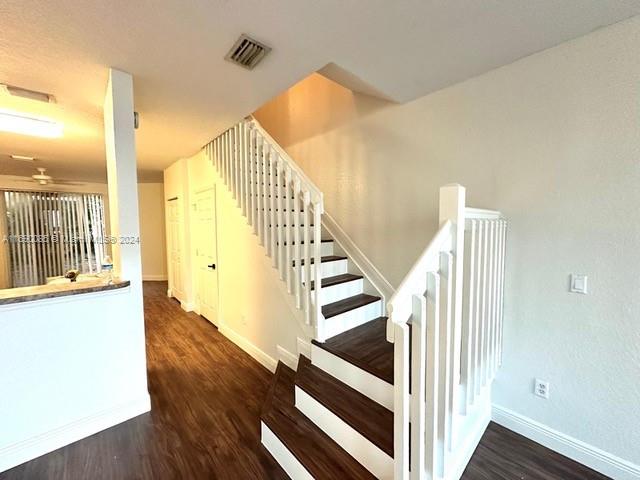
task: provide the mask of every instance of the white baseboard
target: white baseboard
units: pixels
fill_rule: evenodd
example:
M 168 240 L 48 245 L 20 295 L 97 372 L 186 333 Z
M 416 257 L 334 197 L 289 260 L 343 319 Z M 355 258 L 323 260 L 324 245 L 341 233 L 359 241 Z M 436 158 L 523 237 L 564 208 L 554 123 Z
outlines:
M 506 408 L 493 404 L 492 415 L 493 421 L 530 439 L 544 446 L 591 468 L 603 474 L 619 480 L 640 480 L 640 466 L 595 447 Z
M 146 275 L 142 274 L 142 280 L 145 281 L 167 281 L 168 279 L 167 275 Z
M 298 357 L 284 348 L 279 345 L 277 346 L 278 356 L 278 360 L 281 361 L 290 368 L 295 371 L 297 370 L 298 361 Z
M 297 351 L 298 355 L 302 355 L 309 359 L 311 359 L 311 344 L 310 342 L 299 337 L 297 337 Z
M 0 472 L 4 471 L 70 444 L 147 412 L 151 409 L 150 397 L 147 393 L 138 399 L 129 402 L 78 420 L 63 426 L 15 444 L 10 445 L 0 449 Z
M 195 303 L 196 302 L 184 302 L 180 300 L 180 304 L 182 309 L 186 312 L 190 312 L 194 311 L 196 306 Z
M 395 290 L 382 274 L 358 247 L 355 243 L 330 215 L 324 212 L 322 216 L 322 222 L 324 227 L 334 240 L 344 251 L 365 276 L 379 292 L 383 298 L 383 306 L 390 299 Z
M 266 353 L 253 344 L 247 339 L 224 324 L 219 325 L 219 332 L 238 346 L 266 368 L 272 372 L 275 372 L 278 361 Z

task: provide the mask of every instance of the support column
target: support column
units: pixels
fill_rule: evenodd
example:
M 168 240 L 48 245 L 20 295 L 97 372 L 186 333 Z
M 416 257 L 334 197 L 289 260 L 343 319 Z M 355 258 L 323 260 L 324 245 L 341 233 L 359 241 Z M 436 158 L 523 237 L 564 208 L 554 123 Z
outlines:
M 121 243 L 121 237 L 140 238 L 137 181 L 137 166 L 135 144 L 133 98 L 133 82 L 131 74 L 111 69 L 109 75 L 104 107 L 105 144 L 107 166 L 111 236 L 119 240 L 111 246 L 115 275 L 131 282 L 132 287 L 141 288 L 142 275 L 141 268 L 141 252 L 139 243 Z
M 112 256 L 114 263 L 114 274 L 124 280 L 130 281 L 130 291 L 126 300 L 126 337 L 130 343 L 128 354 L 132 357 L 130 367 L 137 381 L 131 383 L 148 399 L 147 386 L 142 278 L 140 242 L 121 242 L 121 237 L 140 238 L 137 178 L 137 165 L 135 143 L 133 97 L 133 80 L 131 74 L 110 68 L 104 106 L 105 146 L 108 178 L 109 210 L 111 226 L 110 235 L 118 240 L 112 246 Z M 145 411 L 151 409 L 149 403 Z

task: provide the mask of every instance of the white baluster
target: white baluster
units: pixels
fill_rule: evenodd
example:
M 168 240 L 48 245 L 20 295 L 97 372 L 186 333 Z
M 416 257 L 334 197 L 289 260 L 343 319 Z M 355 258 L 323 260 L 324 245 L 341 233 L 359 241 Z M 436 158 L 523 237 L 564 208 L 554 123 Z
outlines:
M 301 242 L 300 229 L 300 207 L 301 183 L 298 175 L 296 174 L 294 178 L 294 182 L 293 223 L 292 227 L 294 230 L 294 260 L 296 267 L 295 289 L 296 297 L 296 305 L 298 309 L 302 308 L 301 283 L 303 278 L 302 273 L 302 259 L 300 246 Z
M 487 336 L 487 344 L 486 355 L 484 361 L 486 365 L 486 383 L 490 383 L 492 378 L 493 372 L 492 360 L 493 356 L 493 319 L 494 301 L 493 297 L 494 291 L 494 275 L 495 239 L 495 222 L 491 220 L 488 223 L 488 233 L 489 237 L 488 242 L 487 275 L 487 324 L 486 328 Z
M 478 230 L 477 245 L 478 243 L 476 266 L 477 264 L 476 289 L 477 294 L 475 304 L 475 321 L 477 334 L 476 335 L 476 353 L 474 358 L 475 366 L 475 378 L 474 382 L 475 388 L 475 393 L 474 397 L 477 397 L 480 393 L 482 385 L 482 372 L 481 363 L 483 339 L 483 270 L 485 239 L 485 225 L 483 221 L 478 221 Z
M 324 318 L 322 314 L 321 296 L 322 282 L 322 269 L 320 268 L 322 255 L 321 228 L 322 202 L 314 202 L 313 207 L 313 256 L 315 264 L 314 287 L 314 313 L 316 332 L 316 338 L 320 341 L 325 340 L 324 325 Z
M 245 187 L 245 178 L 246 172 L 244 160 L 245 154 L 244 131 L 244 122 L 240 122 L 236 127 L 236 136 L 237 141 L 236 146 L 237 166 L 238 176 L 237 174 L 238 184 L 238 191 L 239 193 L 238 202 L 243 215 L 246 216 Z
M 498 368 L 498 339 L 499 317 L 499 292 L 501 277 L 499 268 L 501 247 L 501 221 L 499 220 L 494 221 L 495 227 L 495 239 L 494 243 L 495 247 L 494 258 L 494 292 L 493 301 L 494 305 L 493 316 L 493 352 L 492 359 L 493 373 L 492 377 L 495 377 L 495 374 Z
M 428 478 L 435 478 L 435 473 L 441 471 L 441 459 L 438 455 L 439 449 L 438 426 L 439 408 L 438 404 L 441 366 L 439 362 L 440 358 L 439 346 L 440 332 L 440 279 L 437 273 L 427 272 L 427 320 L 426 324 L 427 334 L 427 362 L 420 365 L 412 361 L 412 374 L 424 375 L 426 369 L 426 384 L 425 437 L 426 441 L 425 450 L 425 467 Z
M 262 148 L 262 154 L 261 158 L 262 166 L 262 185 L 264 196 L 262 215 L 263 229 L 263 245 L 264 245 L 268 255 L 270 255 L 270 208 L 272 195 L 270 195 L 269 162 L 269 145 L 263 137 Z
M 311 256 L 311 247 L 310 249 L 311 239 L 310 212 L 311 205 L 310 200 L 310 194 L 308 191 L 304 191 L 303 195 L 304 215 L 303 225 L 304 237 L 304 242 L 303 246 L 304 254 L 304 298 L 305 320 L 308 325 L 311 325 L 311 273 L 312 269 Z M 316 263 L 313 267 L 316 271 L 322 269 L 321 263 Z M 300 227 L 296 226 L 297 230 Z
M 413 295 L 412 300 L 411 335 L 411 358 L 413 375 L 411 375 L 411 393 L 410 399 L 411 407 L 411 472 L 416 474 L 411 477 L 420 478 L 425 466 L 425 456 L 426 396 L 424 368 L 426 364 L 427 342 L 427 302 L 424 296 Z
M 257 207 L 257 227 L 260 243 L 261 245 L 265 245 L 264 238 L 265 240 L 264 210 L 266 202 L 263 173 L 263 140 L 261 136 L 257 134 L 256 139 L 256 150 L 255 165 L 256 169 Z
M 238 207 L 240 204 L 240 198 L 239 183 L 238 178 L 239 172 L 238 157 L 239 159 L 238 150 L 238 125 L 235 125 L 232 129 L 231 134 L 232 148 L 231 152 L 232 158 L 232 188 Z
M 292 207 L 291 195 L 293 190 L 292 185 L 292 179 L 291 168 L 287 165 L 285 169 L 285 182 L 286 186 L 284 190 L 285 200 L 284 224 L 286 225 L 285 230 L 285 260 L 286 280 L 288 293 L 291 293 L 293 289 L 292 282 L 294 277 L 292 263 L 292 251 L 293 247 L 292 242 L 292 226 L 293 216 L 291 211 Z
M 280 279 L 284 280 L 285 278 L 284 252 L 285 248 L 284 241 L 284 234 L 286 227 L 284 219 L 283 207 L 284 203 L 283 197 L 286 193 L 281 186 L 283 182 L 283 161 L 277 154 L 276 170 L 276 180 L 278 187 L 277 191 L 279 192 L 277 202 L 276 221 L 278 225 L 277 232 L 277 262 L 276 264 L 279 271 Z
M 487 367 L 488 345 L 489 340 L 488 335 L 488 325 L 489 321 L 488 317 L 489 307 L 489 270 L 490 230 L 489 222 L 485 220 L 484 225 L 483 254 L 482 275 L 482 325 L 481 329 L 482 337 L 482 346 L 480 358 L 482 387 L 487 384 L 488 374 Z
M 467 313 L 465 323 L 467 326 L 466 338 L 463 344 L 466 348 L 465 362 L 463 363 L 462 380 L 464 387 L 465 396 L 464 401 L 464 410 L 462 413 L 466 414 L 469 406 L 471 406 L 474 400 L 475 378 L 475 356 L 477 332 L 475 311 L 476 279 L 476 263 L 477 259 L 476 255 L 477 241 L 476 237 L 477 231 L 477 224 L 475 220 L 470 220 L 470 246 L 469 251 L 470 255 L 468 265 L 469 265 L 467 290 L 468 294 Z
M 247 169 L 248 173 L 247 180 L 248 182 L 247 189 L 249 197 L 248 200 L 248 214 L 249 222 L 252 227 L 255 234 L 257 234 L 256 215 L 256 188 L 255 181 L 256 183 L 255 168 L 255 131 L 252 124 L 248 123 L 247 126 Z
M 279 226 L 277 225 L 276 210 L 276 197 L 280 197 L 279 189 L 277 184 L 276 171 L 275 165 L 277 160 L 277 154 L 270 145 L 268 158 L 269 162 L 269 179 L 271 196 L 270 201 L 270 228 L 269 251 L 272 258 L 272 263 L 274 267 L 277 267 L 277 256 L 276 231 Z
M 453 298 L 453 258 L 451 252 L 440 252 L 440 271 L 441 281 L 440 314 L 440 358 L 441 374 L 439 388 L 439 456 L 443 459 L 440 467 L 439 476 L 445 476 L 445 470 L 449 453 L 451 449 L 451 440 L 453 408 L 454 368 L 453 356 L 456 349 L 455 344 L 452 296 Z
M 244 184 L 244 205 L 245 211 L 249 224 L 251 224 L 251 216 L 253 213 L 251 209 L 250 182 L 250 164 L 249 166 L 250 158 L 250 142 L 249 133 L 250 123 L 245 121 L 243 124 L 243 135 L 242 139 L 243 149 L 243 168 L 244 174 L 243 178 Z
M 505 277 L 506 245 L 507 225 L 507 221 L 502 221 L 502 233 L 501 256 L 500 272 L 501 280 L 499 298 L 499 326 L 498 330 L 499 334 L 498 345 L 499 349 L 498 360 L 500 366 L 502 363 L 503 336 L 504 304 L 504 289 Z

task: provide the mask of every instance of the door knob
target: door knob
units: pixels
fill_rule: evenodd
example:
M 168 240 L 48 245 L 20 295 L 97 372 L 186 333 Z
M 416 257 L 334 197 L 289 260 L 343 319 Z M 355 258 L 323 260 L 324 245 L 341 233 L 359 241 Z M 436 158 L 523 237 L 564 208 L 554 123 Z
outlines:
M 208 265 L 208 268 L 210 268 L 214 270 L 216 269 L 216 265 L 215 264 L 212 264 Z

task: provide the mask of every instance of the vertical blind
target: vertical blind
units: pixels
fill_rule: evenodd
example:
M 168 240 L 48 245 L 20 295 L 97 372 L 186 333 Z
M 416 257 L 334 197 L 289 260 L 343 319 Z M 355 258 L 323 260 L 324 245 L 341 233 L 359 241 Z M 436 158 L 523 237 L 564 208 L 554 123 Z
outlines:
M 4 191 L 7 221 L 7 234 L 11 263 L 11 275 L 13 287 L 36 285 L 46 283 L 47 278 L 64 275 L 69 269 L 76 269 L 83 273 L 97 273 L 105 253 L 104 244 L 105 219 L 103 197 L 99 194 L 86 194 L 51 192 L 28 192 Z

